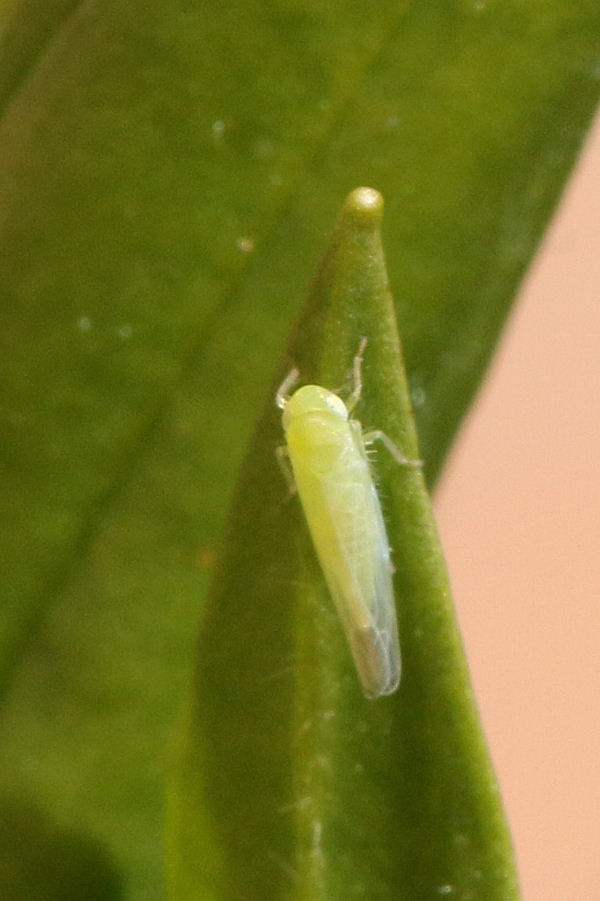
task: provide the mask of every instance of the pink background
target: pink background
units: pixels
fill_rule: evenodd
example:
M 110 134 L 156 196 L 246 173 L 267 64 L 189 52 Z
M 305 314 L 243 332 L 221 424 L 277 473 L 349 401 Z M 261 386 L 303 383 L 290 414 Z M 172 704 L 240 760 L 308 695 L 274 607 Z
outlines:
M 517 851 L 524 901 L 578 901 L 600 899 L 600 722 L 599 714 L 600 638 L 600 298 L 600 119 L 592 132 L 541 250 L 529 273 L 488 378 L 456 444 L 437 495 L 436 508 L 476 693 Z

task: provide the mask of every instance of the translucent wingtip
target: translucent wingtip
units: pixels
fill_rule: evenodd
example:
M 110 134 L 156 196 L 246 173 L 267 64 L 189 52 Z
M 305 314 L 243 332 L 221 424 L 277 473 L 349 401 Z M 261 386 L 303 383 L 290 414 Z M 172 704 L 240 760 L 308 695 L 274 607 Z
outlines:
M 351 649 L 364 694 L 367 698 L 372 699 L 393 693 L 397 689 L 400 679 L 400 656 L 397 638 L 394 636 L 392 641 L 387 632 L 381 632 L 370 626 L 352 630 Z

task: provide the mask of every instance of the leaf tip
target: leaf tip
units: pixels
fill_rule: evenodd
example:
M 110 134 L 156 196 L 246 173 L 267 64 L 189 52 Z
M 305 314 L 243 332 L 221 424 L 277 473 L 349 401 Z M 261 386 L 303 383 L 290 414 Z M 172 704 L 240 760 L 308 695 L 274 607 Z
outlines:
M 344 218 L 350 218 L 358 225 L 378 226 L 383 216 L 384 206 L 384 201 L 382 195 L 375 189 L 363 186 L 355 189 L 348 195 L 345 201 L 343 209 L 343 214 Z

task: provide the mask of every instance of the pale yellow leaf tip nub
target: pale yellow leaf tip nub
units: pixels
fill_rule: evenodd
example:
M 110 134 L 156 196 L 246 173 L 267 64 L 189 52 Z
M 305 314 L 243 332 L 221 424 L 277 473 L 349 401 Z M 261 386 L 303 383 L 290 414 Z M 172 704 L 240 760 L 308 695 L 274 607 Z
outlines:
M 382 219 L 384 210 L 384 201 L 382 195 L 375 189 L 363 186 L 355 189 L 348 195 L 345 201 L 343 211 L 344 218 L 352 218 L 357 225 L 363 225 L 371 227 L 378 226 Z

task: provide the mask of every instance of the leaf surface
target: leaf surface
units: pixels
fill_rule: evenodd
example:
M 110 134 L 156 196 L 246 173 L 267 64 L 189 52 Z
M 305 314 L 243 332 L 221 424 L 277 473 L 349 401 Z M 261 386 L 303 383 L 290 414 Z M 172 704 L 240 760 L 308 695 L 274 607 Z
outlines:
M 377 459 L 376 481 L 386 506 L 404 670 L 399 691 L 372 701 L 363 696 L 344 636 L 309 540 L 299 497 L 286 500 L 282 480 L 273 473 L 280 414 L 270 400 L 261 417 L 241 473 L 219 570 L 209 596 L 202 626 L 190 718 L 171 795 L 171 898 L 175 901 L 260 901 L 268 887 L 269 899 L 335 901 L 361 895 L 379 901 L 416 901 L 442 895 L 504 901 L 518 897 L 510 840 L 479 723 L 452 608 L 449 584 L 421 466 Z M 307 384 L 344 385 L 361 340 L 367 338 L 358 413 L 381 427 L 407 461 L 417 461 L 419 452 L 380 237 L 381 196 L 362 187 L 348 197 L 274 383 L 273 392 L 294 360 Z M 361 527 L 361 510 L 347 508 L 343 534 L 359 536 L 343 551 L 352 572 L 372 551 Z M 332 498 L 331 469 L 314 450 L 311 457 Z
M 234 2 L 218 10 L 212 4 L 112 2 L 40 4 L 14 1 L 2 8 L 0 167 L 2 493 L 0 655 L 2 785 L 17 795 L 32 835 L 82 836 L 112 887 L 116 870 L 128 899 L 162 898 L 162 785 L 169 755 L 168 742 L 192 669 L 199 616 L 238 467 L 281 351 L 342 198 L 358 184 L 372 184 L 387 197 L 386 250 L 427 475 L 432 482 L 487 363 L 516 288 L 584 136 L 598 93 L 600 9 L 592 0 L 509 3 L 344 3 Z M 42 860 L 68 859 L 49 851 Z

